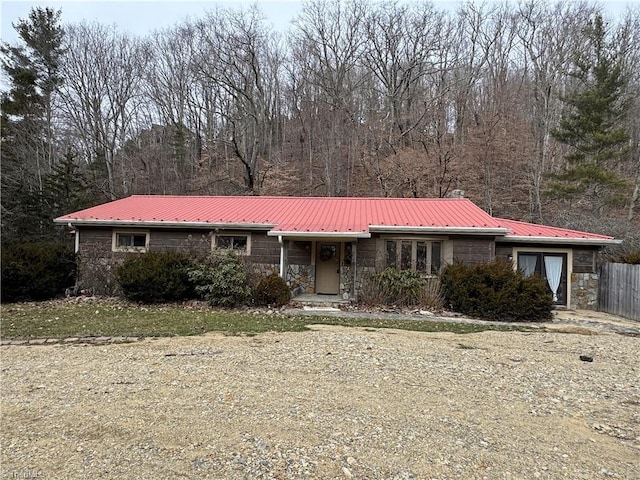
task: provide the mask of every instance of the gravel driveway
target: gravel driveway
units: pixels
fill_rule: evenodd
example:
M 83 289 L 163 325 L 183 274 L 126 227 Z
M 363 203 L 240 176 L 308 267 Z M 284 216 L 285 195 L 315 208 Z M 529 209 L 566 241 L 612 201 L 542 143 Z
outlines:
M 555 479 L 640 478 L 640 367 L 637 338 L 613 334 L 585 335 L 561 333 L 483 333 L 468 335 L 315 326 L 311 332 L 235 337 L 210 334 L 199 337 L 146 340 L 129 344 L 97 345 L 4 346 L 1 350 L 2 379 L 1 478 L 74 479 L 78 478 L 345 479 Z M 593 362 L 580 361 L 579 355 L 592 356 Z

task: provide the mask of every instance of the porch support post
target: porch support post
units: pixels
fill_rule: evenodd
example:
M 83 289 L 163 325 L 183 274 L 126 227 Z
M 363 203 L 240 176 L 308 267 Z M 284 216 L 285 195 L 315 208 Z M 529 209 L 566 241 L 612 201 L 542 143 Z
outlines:
M 286 282 L 285 273 L 285 247 L 283 238 L 281 235 L 277 237 L 280 244 L 280 275 Z

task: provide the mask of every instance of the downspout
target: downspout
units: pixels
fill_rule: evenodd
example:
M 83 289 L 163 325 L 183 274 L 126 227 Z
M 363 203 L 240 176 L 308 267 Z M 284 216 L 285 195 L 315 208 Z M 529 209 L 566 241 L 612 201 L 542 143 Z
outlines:
M 280 244 L 280 277 L 284 279 L 286 282 L 285 273 L 285 247 L 282 235 L 278 236 L 278 240 Z
M 68 227 L 75 230 L 74 248 L 74 252 L 76 255 L 79 251 L 80 241 L 79 233 L 79 229 L 78 228 L 74 228 L 71 222 L 68 222 Z
M 358 299 L 357 276 L 357 242 L 352 242 L 352 265 L 353 273 L 352 288 L 353 292 L 352 296 L 355 303 L 357 303 Z

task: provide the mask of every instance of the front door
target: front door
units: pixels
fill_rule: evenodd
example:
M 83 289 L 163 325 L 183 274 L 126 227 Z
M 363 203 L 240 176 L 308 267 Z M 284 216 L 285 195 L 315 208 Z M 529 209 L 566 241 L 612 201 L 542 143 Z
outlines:
M 340 257 L 340 243 L 330 243 L 318 242 L 316 250 L 316 293 L 321 294 L 329 294 L 336 295 L 339 293 Z

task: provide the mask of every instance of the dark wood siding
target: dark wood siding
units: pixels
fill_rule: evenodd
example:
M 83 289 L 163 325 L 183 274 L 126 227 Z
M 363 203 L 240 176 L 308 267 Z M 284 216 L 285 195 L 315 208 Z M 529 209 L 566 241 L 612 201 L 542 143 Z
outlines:
M 356 263 L 358 267 L 368 267 L 373 268 L 376 266 L 377 244 L 376 239 L 371 238 L 369 239 L 358 239 L 357 243 L 356 252 Z
M 277 237 L 267 236 L 265 232 L 251 232 L 251 249 L 250 260 L 255 263 L 266 264 L 279 264 L 280 260 L 280 245 Z
M 287 253 L 287 263 L 290 265 L 311 265 L 312 241 L 300 241 L 292 240 L 288 242 Z
M 495 247 L 495 254 L 496 258 L 498 258 L 502 260 L 508 260 L 508 256 L 513 254 L 513 247 L 502 244 L 496 244 Z
M 573 273 L 597 273 L 596 264 L 596 259 L 597 249 L 579 248 L 581 249 L 573 249 Z
M 452 238 L 453 242 L 453 260 L 468 265 L 486 262 L 493 260 L 495 252 L 495 243 L 493 238 L 463 237 Z
M 208 255 L 211 251 L 211 238 L 209 230 L 166 230 L 150 229 L 149 244 L 150 251 L 176 251 L 201 255 Z

